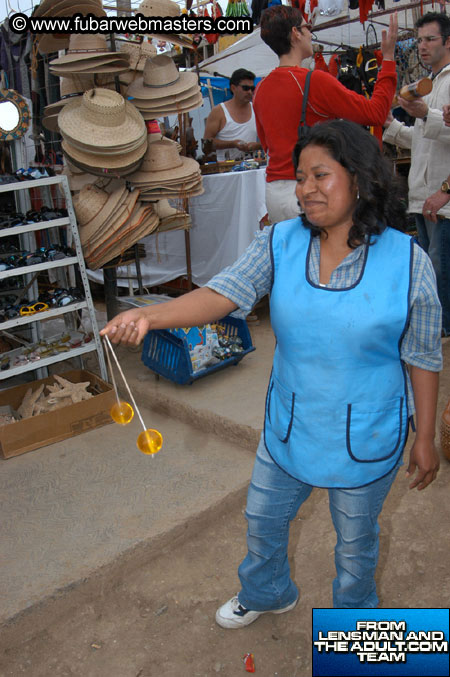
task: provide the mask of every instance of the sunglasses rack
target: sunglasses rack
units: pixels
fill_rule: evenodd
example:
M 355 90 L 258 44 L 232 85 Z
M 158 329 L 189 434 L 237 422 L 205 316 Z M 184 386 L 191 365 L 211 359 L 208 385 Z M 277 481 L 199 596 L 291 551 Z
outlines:
M 19 261 L 18 265 L 0 266 L 0 282 L 9 280 L 7 294 L 12 296 L 25 286 L 28 295 L 37 295 L 37 283 L 33 280 L 39 273 L 53 269 L 66 269 L 68 278 L 74 277 L 73 271 L 76 266 L 83 285 L 77 294 L 60 294 L 54 299 L 39 300 L 10 306 L 0 313 L 0 333 L 28 325 L 31 330 L 30 346 L 17 348 L 7 353 L 0 353 L 0 381 L 27 371 L 36 370 L 38 379 L 48 376 L 47 368 L 50 364 L 96 351 L 102 379 L 107 380 L 107 371 L 87 275 L 67 178 L 64 175 L 0 185 L 0 193 L 15 191 L 17 202 L 24 213 L 28 210 L 31 202 L 28 190 L 42 189 L 48 192 L 52 186 L 61 189 L 65 200 L 67 217 L 8 226 L 0 230 L 0 245 L 3 239 L 18 235 L 22 247 L 31 251 L 36 251 L 35 231 L 46 231 L 52 235 L 61 228 L 70 229 L 72 248 L 61 257 L 34 256 L 32 260 Z M 43 337 L 42 321 L 64 315 L 65 333 L 49 337 Z M 67 315 L 84 311 L 88 313 L 93 333 L 87 334 L 73 329 L 75 315 Z

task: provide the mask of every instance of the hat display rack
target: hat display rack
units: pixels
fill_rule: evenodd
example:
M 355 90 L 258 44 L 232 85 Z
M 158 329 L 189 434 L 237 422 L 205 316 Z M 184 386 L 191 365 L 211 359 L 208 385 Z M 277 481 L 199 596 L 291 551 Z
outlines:
M 49 55 L 49 71 L 60 79 L 60 99 L 45 107 L 42 123 L 45 128 L 60 135 L 64 162 L 63 172 L 68 177 L 86 263 L 93 270 L 105 268 L 133 246 L 137 250 L 138 241 L 149 234 L 182 228 L 185 234 L 188 287 L 192 288 L 189 230 L 191 223 L 188 206 L 189 198 L 203 193 L 199 163 L 182 155 L 189 112 L 203 104 L 197 74 L 187 71 L 180 71 L 170 56 L 158 53 L 151 39 L 163 40 L 187 48 L 193 48 L 192 36 L 184 35 L 110 36 L 108 41 L 103 34 L 35 35 L 39 54 Z M 107 16 L 101 0 L 81 0 L 76 6 L 68 0 L 43 0 L 33 13 L 37 16 L 69 16 L 77 13 Z M 180 6 L 171 0 L 143 0 L 134 11 L 147 17 L 180 16 Z M 160 134 L 150 133 L 151 120 L 177 114 L 181 146 Z M 141 284 L 137 257 L 136 266 L 140 288 Z

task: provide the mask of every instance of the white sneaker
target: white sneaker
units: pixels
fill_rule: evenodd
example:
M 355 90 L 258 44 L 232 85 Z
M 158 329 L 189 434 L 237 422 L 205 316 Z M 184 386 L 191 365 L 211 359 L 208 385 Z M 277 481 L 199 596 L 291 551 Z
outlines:
M 264 611 L 256 611 L 247 609 L 240 604 L 237 595 L 228 601 L 217 610 L 215 618 L 217 624 L 224 628 L 231 629 L 237 629 L 249 625 L 263 614 L 267 613 L 280 614 L 292 610 L 298 602 L 298 597 L 294 602 L 283 608 L 279 609 Z

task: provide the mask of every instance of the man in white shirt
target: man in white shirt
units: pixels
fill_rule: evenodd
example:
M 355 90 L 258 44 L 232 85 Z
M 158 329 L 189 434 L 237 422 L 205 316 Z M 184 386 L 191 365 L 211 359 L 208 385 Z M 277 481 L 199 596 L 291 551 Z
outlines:
M 450 128 L 444 123 L 443 108 L 450 101 L 450 18 L 446 13 L 428 12 L 417 21 L 418 36 L 417 40 L 419 56 L 423 64 L 431 69 L 432 91 L 426 96 L 411 102 L 399 97 L 399 103 L 410 115 L 416 118 L 414 126 L 408 127 L 389 116 L 383 140 L 411 150 L 411 165 L 408 178 L 409 190 L 409 210 L 415 217 L 420 245 L 429 255 L 435 270 L 442 309 L 442 319 L 443 335 L 450 335 L 450 236 L 450 204 L 447 199 L 447 187 L 444 180 L 449 170 L 450 146 Z
M 226 159 L 238 159 L 243 157 L 245 153 L 260 149 L 261 146 L 257 140 L 256 124 L 252 104 L 253 93 L 255 89 L 254 81 L 255 74 L 245 69 L 239 69 L 234 71 L 230 79 L 230 89 L 233 95 L 231 99 L 214 107 L 206 120 L 204 140 L 211 141 L 216 151 L 217 161 L 222 161 Z

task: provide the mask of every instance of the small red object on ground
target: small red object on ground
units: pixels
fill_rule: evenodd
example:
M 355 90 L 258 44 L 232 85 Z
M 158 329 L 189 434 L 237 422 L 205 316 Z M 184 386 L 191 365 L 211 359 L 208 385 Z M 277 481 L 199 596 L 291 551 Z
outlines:
M 243 658 L 246 671 L 252 673 L 256 672 L 255 671 L 254 654 L 250 653 L 246 653 Z

